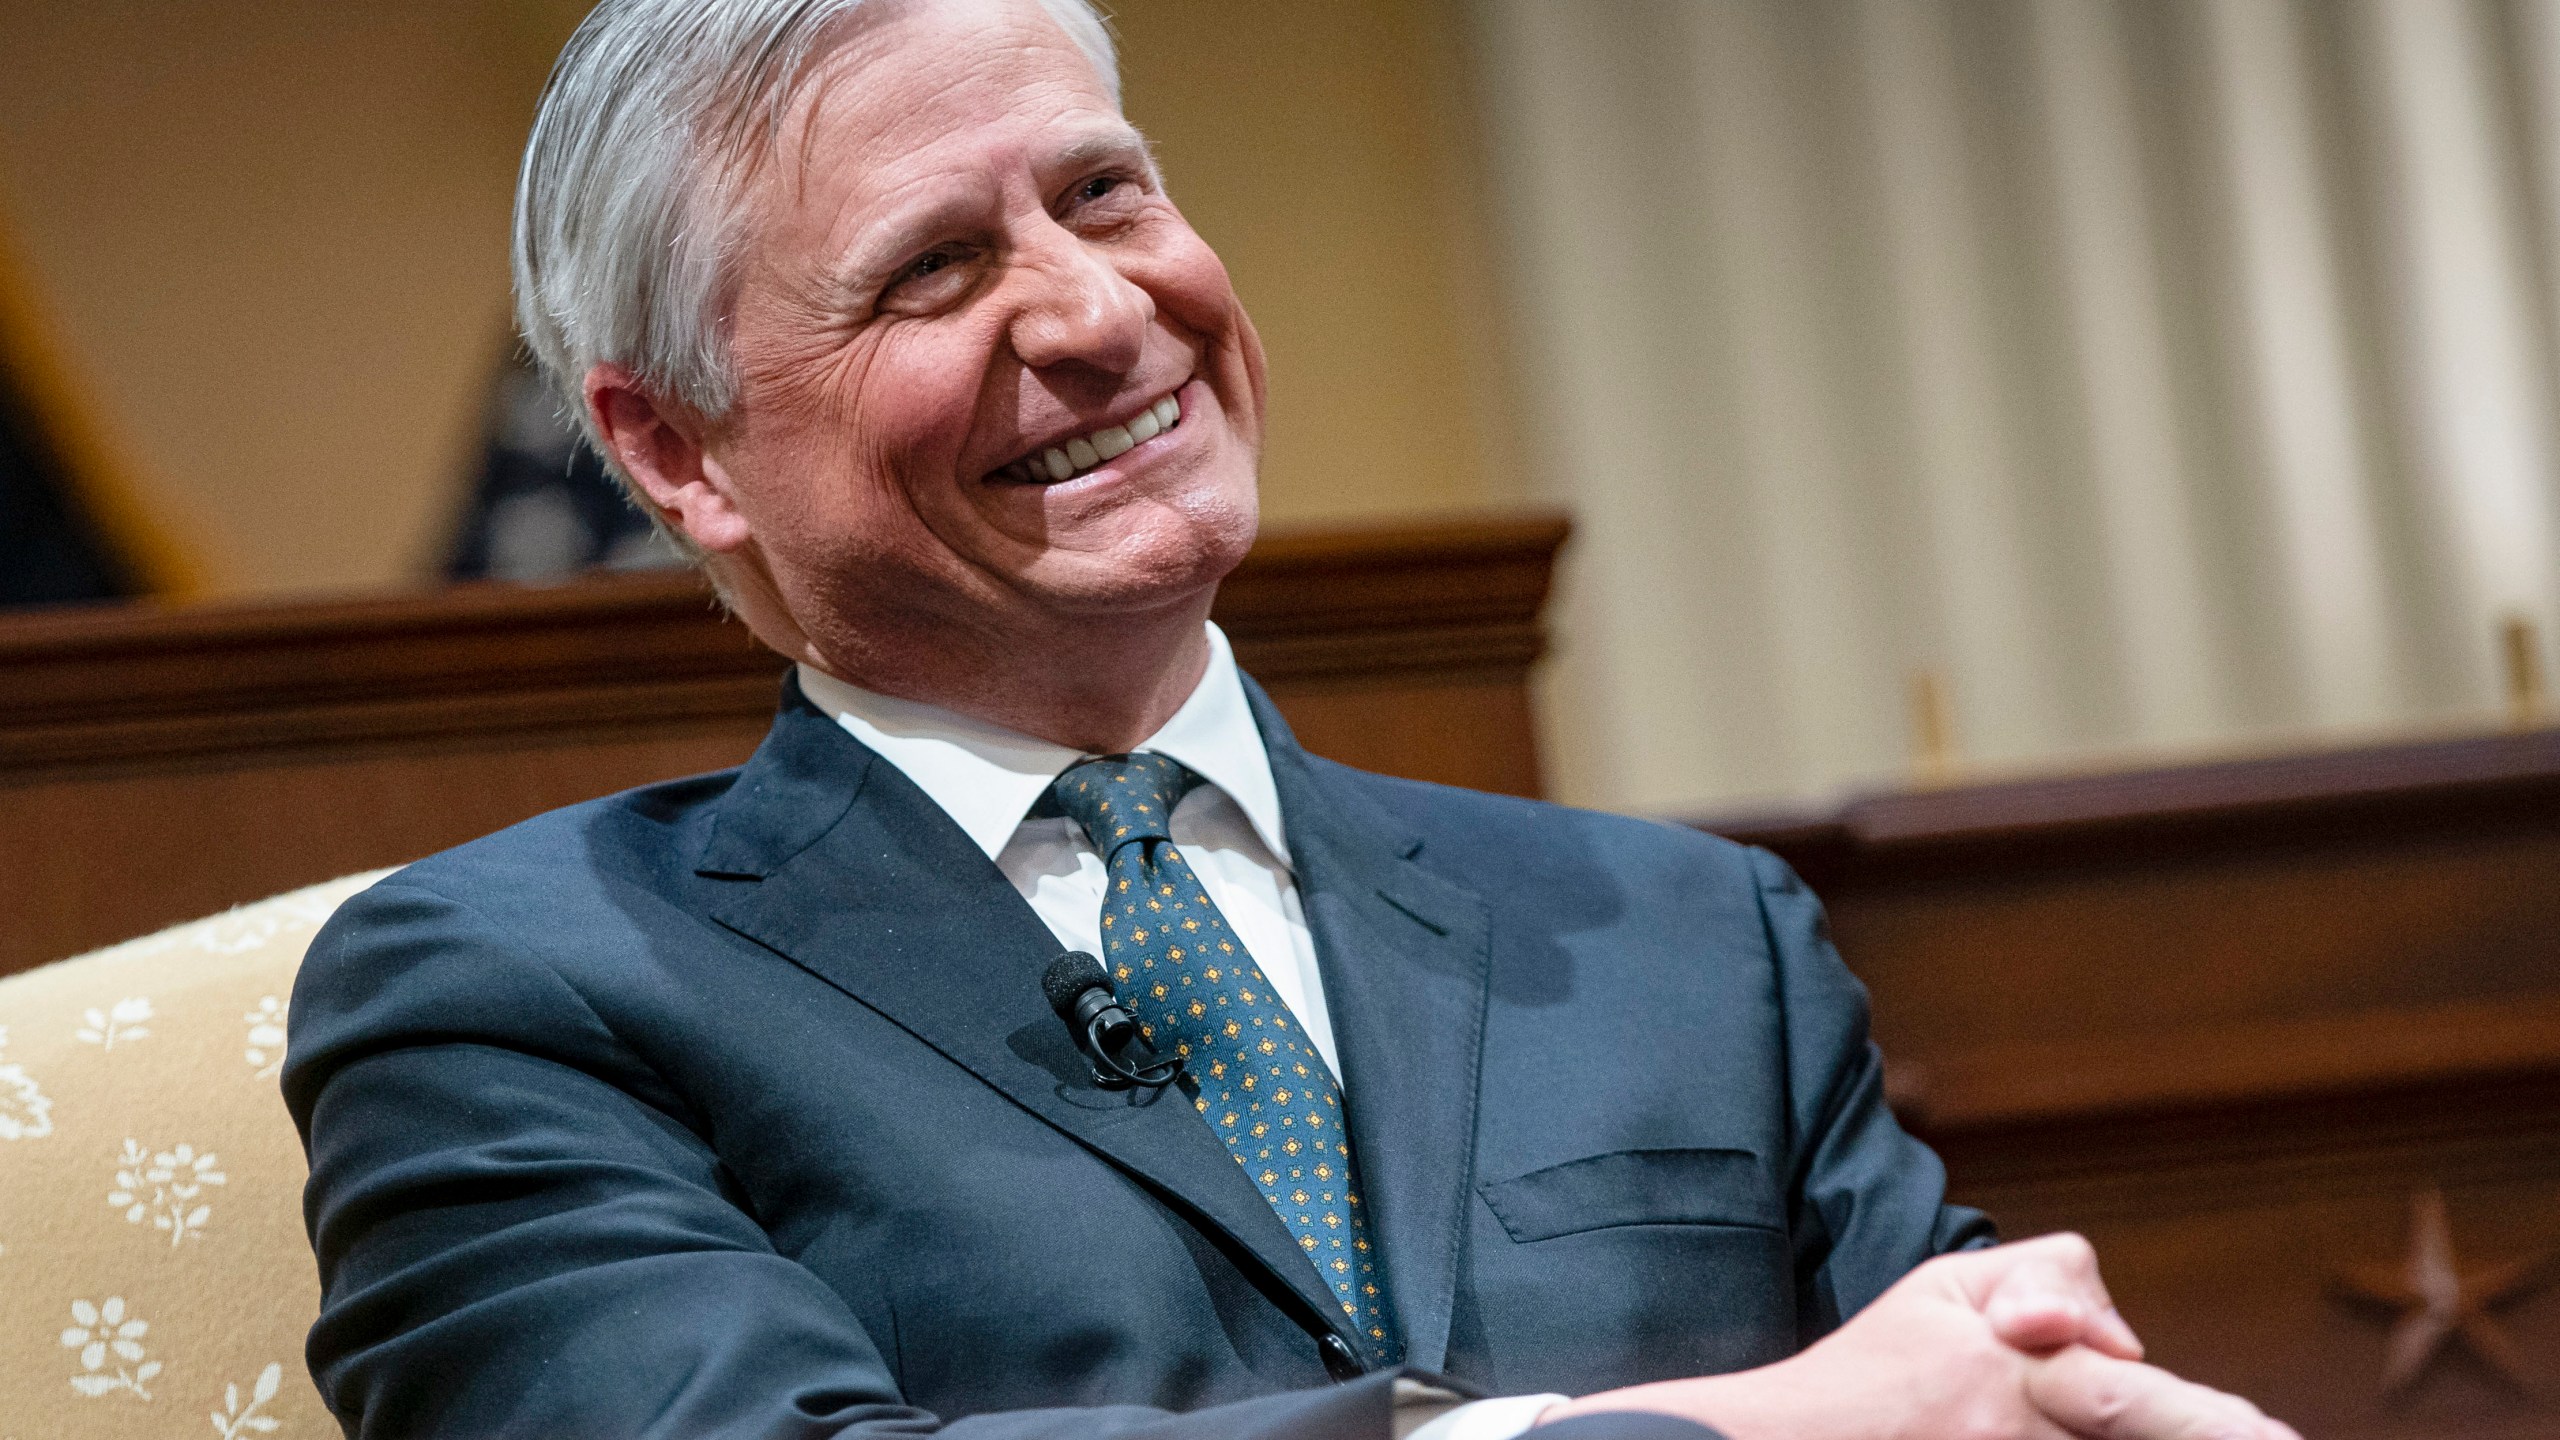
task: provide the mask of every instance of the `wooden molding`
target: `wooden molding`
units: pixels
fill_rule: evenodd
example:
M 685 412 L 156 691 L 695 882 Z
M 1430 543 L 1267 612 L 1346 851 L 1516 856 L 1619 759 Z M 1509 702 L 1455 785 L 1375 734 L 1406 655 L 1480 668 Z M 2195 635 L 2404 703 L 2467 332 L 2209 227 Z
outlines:
M 2386 1242 L 2412 1190 L 2442 1190 L 2482 1228 L 2482 1245 L 2513 1247 L 2560 1231 L 2560 730 L 2345 748 L 2298 756 L 2082 776 L 1923 788 L 1859 798 L 1822 813 L 1705 826 L 1777 851 L 1821 892 L 1842 954 L 1873 994 L 1873 1023 L 1897 1111 L 1944 1159 L 1954 1197 L 1989 1210 L 2012 1236 L 2065 1227 L 2087 1233 L 2107 1257 L 2110 1287 L 2166 1365 L 2192 1378 L 2252 1395 L 2313 1433 L 2391 1437 L 2552 1432 L 2504 1425 L 2494 1381 L 2454 1362 L 2416 1384 L 2409 1413 L 2384 1409 L 2374 1366 L 2382 1340 L 2337 1312 L 2324 1287 L 2331 1258 Z M 2521 1307 L 2517 1345 L 2550 1354 L 2560 1310 Z
M 781 663 L 721 611 L 693 575 L 599 576 L 545 589 L 487 583 L 428 593 L 325 603 L 43 613 L 0 620 L 0 777 L 69 769 L 166 764 L 259 750 L 324 750 L 449 742 L 479 734 L 606 729 L 768 716 Z M 1544 647 L 1539 620 L 1553 559 L 1569 528 L 1560 517 L 1538 516 L 1353 531 L 1280 533 L 1262 542 L 1224 586 L 1215 612 L 1248 671 L 1275 687 L 1523 673 Z
M 2560 1196 L 2560 1077 L 2534 1080 L 2404 1085 L 2363 1095 L 2302 1097 L 2182 1111 L 1944 1131 L 1915 1127 L 1946 1163 L 1956 1198 L 1991 1211 L 2006 1227 L 2060 1224 L 2076 1228 L 2214 1212 L 2235 1205 L 2276 1208 L 2354 1196 L 2389 1200 L 2416 1183 L 2471 1187 L 2519 1184 Z
M 690 575 L 599 577 L 544 590 L 486 583 L 427 594 L 328 603 L 165 610 L 110 610 L 17 618 L 0 625 L 0 773 L 166 762 L 265 750 L 381 745 L 502 730 L 649 723 L 769 708 L 780 662 L 716 609 L 706 589 Z
M 2070 1121 L 2099 1122 L 2185 1112 L 2228 1112 L 2233 1106 L 2323 1098 L 2353 1098 L 2398 1088 L 2546 1080 L 2560 1085 L 2560 994 L 2296 1017 L 2094 1042 L 2078 1040 L 1993 1046 L 1908 1068 L 1896 1080 L 1896 1104 L 1911 1122 L 1937 1136 Z
M 1570 532 L 1561 516 L 1541 515 L 1359 530 L 1282 532 L 1265 538 L 1221 589 L 1215 613 L 1249 671 L 1268 684 L 1289 684 L 1392 673 L 1416 677 L 1524 669 L 1544 652 L 1543 612 L 1556 555 Z
M 1698 820 L 1698 828 L 1777 851 L 1817 884 L 1851 875 L 1903 877 L 1993 864 L 2012 869 L 2078 863 L 2090 857 L 2175 856 L 2297 842 L 2309 832 L 2330 840 L 2425 827 L 2542 820 L 2560 811 L 2560 728 L 2342 749 L 2270 758 L 1885 792 L 1859 797 L 1829 812 Z
M 2188 1134 L 2209 1121 L 2245 1150 L 2276 1108 L 2367 1103 L 2389 1095 L 2463 1088 L 2560 1087 L 2560 966 L 2534 935 L 2559 909 L 2532 877 L 2560 827 L 2560 730 L 2427 741 L 2189 767 L 1903 791 L 1858 798 L 1825 815 L 1702 826 L 1779 853 L 1825 896 L 1847 960 L 1874 986 L 1896 1103 L 1919 1130 L 1965 1152 L 2059 1153 L 2017 1138 L 2057 1131 L 2120 1133 L 2155 1125 Z M 2456 979 L 2435 937 L 2466 924 L 2513 960 L 2477 959 Z M 2304 929 L 2359 904 L 2385 929 Z M 2215 988 L 2281 983 L 2255 1001 L 2216 1001 Z M 2391 988 L 2388 976 L 2416 970 L 2445 976 L 2441 985 Z M 2043 1019 L 1984 1033 L 2002 1014 Z
M 603 576 L 545 589 L 493 584 L 329 603 L 21 614 L 0 619 L 0 875 L 0 975 L 334 875 L 412 860 L 547 810 L 637 785 L 740 763 L 768 731 L 782 667 L 688 575 Z M 1214 613 L 1309 749 L 1366 769 L 1477 788 L 1536 793 L 1539 767 L 1527 677 L 1543 642 L 1538 617 L 1564 521 L 1537 517 L 1270 536 L 1229 579 Z

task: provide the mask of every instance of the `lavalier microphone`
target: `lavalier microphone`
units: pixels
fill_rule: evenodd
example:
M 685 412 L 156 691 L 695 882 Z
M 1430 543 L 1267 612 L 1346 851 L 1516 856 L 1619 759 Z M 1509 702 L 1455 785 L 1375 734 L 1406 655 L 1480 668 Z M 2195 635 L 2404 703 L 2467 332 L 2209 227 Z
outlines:
M 1092 1065 L 1094 1083 L 1108 1090 L 1136 1086 L 1156 1090 L 1178 1078 L 1183 1069 L 1182 1057 L 1158 1057 L 1128 1010 L 1119 1003 L 1103 964 L 1089 952 L 1073 951 L 1059 955 L 1045 970 L 1040 984 L 1049 1005 L 1066 1025 L 1078 1047 Z

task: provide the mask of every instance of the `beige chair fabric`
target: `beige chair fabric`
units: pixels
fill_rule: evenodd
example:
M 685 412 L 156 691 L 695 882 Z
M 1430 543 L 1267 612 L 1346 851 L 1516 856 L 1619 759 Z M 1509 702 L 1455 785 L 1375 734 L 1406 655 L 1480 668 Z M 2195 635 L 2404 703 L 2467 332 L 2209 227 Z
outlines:
M 323 1440 L 338 1433 L 302 1365 L 302 1341 L 317 1308 L 318 1282 L 299 1216 L 306 1162 L 277 1089 L 287 997 L 308 942 L 337 905 L 385 871 L 308 888 L 0 981 L 0 1440 L 212 1436 L 222 1440 Z

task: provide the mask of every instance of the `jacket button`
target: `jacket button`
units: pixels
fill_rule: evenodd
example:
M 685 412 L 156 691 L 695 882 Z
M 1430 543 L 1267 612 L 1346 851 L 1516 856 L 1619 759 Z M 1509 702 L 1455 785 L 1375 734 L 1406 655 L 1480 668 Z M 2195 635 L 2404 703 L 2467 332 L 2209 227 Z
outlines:
M 1329 1333 L 1320 1338 L 1319 1347 L 1324 1364 L 1330 1377 L 1337 1383 L 1347 1382 L 1358 1378 L 1365 1373 L 1365 1368 L 1350 1345 L 1338 1335 Z

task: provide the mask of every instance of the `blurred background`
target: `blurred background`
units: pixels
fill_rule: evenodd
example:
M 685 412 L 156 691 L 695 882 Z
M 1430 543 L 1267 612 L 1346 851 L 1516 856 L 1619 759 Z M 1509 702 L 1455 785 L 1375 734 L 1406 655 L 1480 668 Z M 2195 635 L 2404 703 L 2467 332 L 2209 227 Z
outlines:
M 2560 628 L 2560 3 L 2543 0 L 1790 0 L 1116 0 L 1130 114 L 1157 142 L 1176 197 L 1229 264 L 1273 355 L 1266 513 L 1279 526 L 1551 508 L 1573 516 L 1542 697 L 1549 790 L 1578 803 L 1677 814 L 1801 803 L 1959 757 L 1972 773 L 2026 773 L 2256 753 L 2498 726 L 2530 698 Z M 504 257 L 515 160 L 547 63 L 585 8 L 576 0 L 7 1 L 0 13 L 0 593 L 19 604 L 125 597 L 234 600 L 413 589 L 453 575 L 531 580 L 666 560 L 515 366 Z

